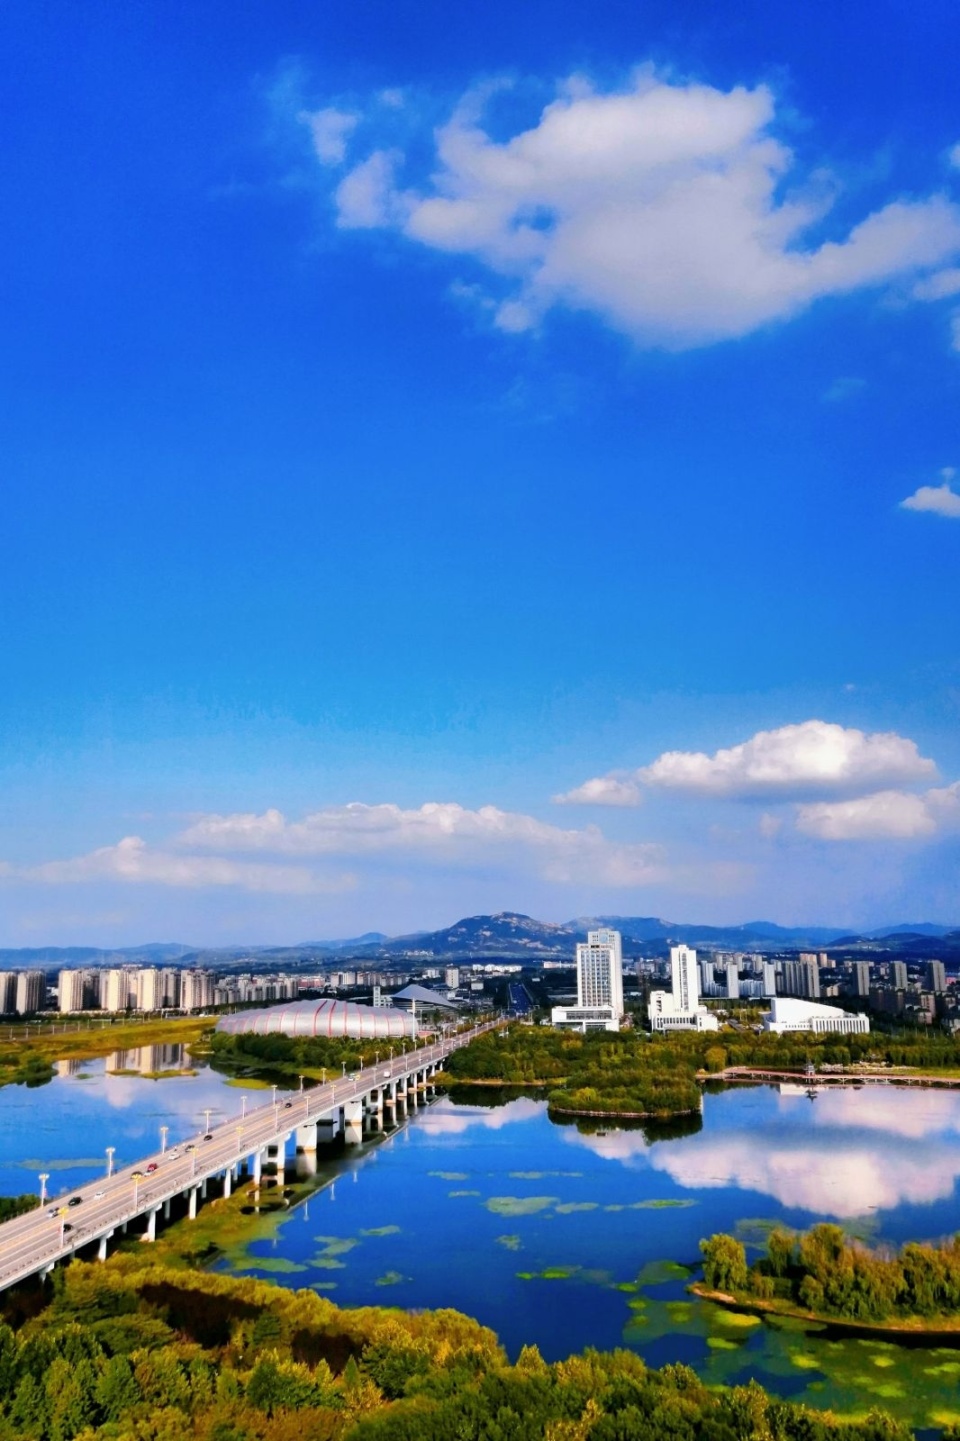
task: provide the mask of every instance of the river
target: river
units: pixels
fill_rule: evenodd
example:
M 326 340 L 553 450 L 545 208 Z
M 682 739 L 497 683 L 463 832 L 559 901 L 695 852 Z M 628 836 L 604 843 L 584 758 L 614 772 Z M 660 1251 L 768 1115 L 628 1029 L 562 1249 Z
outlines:
M 343 1305 L 454 1306 L 496 1329 L 511 1355 L 531 1341 L 551 1360 L 585 1347 L 632 1346 L 653 1366 L 677 1360 L 692 1364 L 710 1383 L 756 1379 L 776 1393 L 849 1412 L 880 1404 L 917 1426 L 935 1427 L 960 1418 L 960 1349 L 908 1348 L 734 1316 L 686 1294 L 702 1237 L 723 1229 L 758 1248 L 775 1222 L 800 1229 L 827 1218 L 875 1244 L 934 1239 L 959 1229 L 960 1092 L 878 1088 L 822 1090 L 812 1100 L 800 1085 L 738 1087 L 705 1096 L 702 1124 L 675 1135 L 611 1127 L 589 1130 L 551 1123 L 541 1099 L 500 1094 L 442 1097 L 397 1130 L 318 1164 L 310 1197 L 221 1267 L 316 1290 Z M 41 1088 L 8 1087 L 0 1093 L 0 1190 L 35 1189 L 41 1161 L 57 1191 L 98 1173 L 107 1144 L 127 1161 L 155 1146 L 163 1124 L 173 1140 L 199 1130 L 207 1107 L 215 1120 L 241 1111 L 243 1091 L 211 1071 L 154 1081 L 91 1062 Z

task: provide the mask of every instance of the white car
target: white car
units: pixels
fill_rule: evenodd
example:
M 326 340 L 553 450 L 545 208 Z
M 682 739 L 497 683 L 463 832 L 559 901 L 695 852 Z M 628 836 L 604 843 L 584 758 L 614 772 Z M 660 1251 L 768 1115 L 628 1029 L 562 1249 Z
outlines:
M 105 1191 L 101 1189 L 94 1192 L 92 1198 L 98 1200 L 104 1198 L 105 1194 Z

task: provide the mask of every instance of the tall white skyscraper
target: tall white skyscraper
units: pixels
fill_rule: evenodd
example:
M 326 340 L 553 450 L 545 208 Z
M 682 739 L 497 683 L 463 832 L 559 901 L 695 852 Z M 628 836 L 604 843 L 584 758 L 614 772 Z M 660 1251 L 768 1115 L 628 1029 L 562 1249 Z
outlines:
M 684 945 L 670 947 L 671 985 L 675 1011 L 679 1014 L 687 1014 L 696 1010 L 699 1000 L 697 957 L 696 951 Z
M 624 1013 L 622 969 L 622 946 L 620 932 L 610 929 L 599 929 L 588 933 L 587 942 L 577 944 L 577 968 L 578 1008 L 610 1007 L 616 1017 Z

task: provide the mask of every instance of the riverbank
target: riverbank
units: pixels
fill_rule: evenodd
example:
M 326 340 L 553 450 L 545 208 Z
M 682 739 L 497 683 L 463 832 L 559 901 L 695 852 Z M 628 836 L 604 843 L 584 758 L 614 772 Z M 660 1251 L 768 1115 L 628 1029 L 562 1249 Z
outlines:
M 778 1299 L 742 1298 L 712 1289 L 702 1283 L 694 1282 L 686 1290 L 700 1300 L 709 1301 L 737 1314 L 795 1321 L 859 1339 L 877 1339 L 897 1343 L 920 1342 L 926 1347 L 950 1346 L 960 1348 L 960 1317 L 955 1316 L 899 1318 L 882 1322 L 870 1322 L 809 1311 Z
M 0 1028 L 0 1067 L 9 1068 L 21 1065 L 30 1057 L 49 1062 L 95 1059 L 120 1050 L 131 1050 L 150 1045 L 171 1044 L 195 1045 L 216 1023 L 209 1017 L 173 1017 L 158 1020 L 122 1021 L 95 1027 L 87 1026 L 75 1031 L 67 1022 L 49 1026 L 13 1026 Z

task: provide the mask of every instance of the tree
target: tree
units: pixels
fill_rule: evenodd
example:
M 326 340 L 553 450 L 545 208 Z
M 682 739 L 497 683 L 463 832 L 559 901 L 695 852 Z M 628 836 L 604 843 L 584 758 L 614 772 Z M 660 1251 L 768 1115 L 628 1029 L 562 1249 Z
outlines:
M 731 1293 L 746 1290 L 748 1283 L 748 1271 L 744 1246 L 732 1236 L 717 1234 L 699 1244 L 704 1257 L 704 1279 L 710 1289 Z

